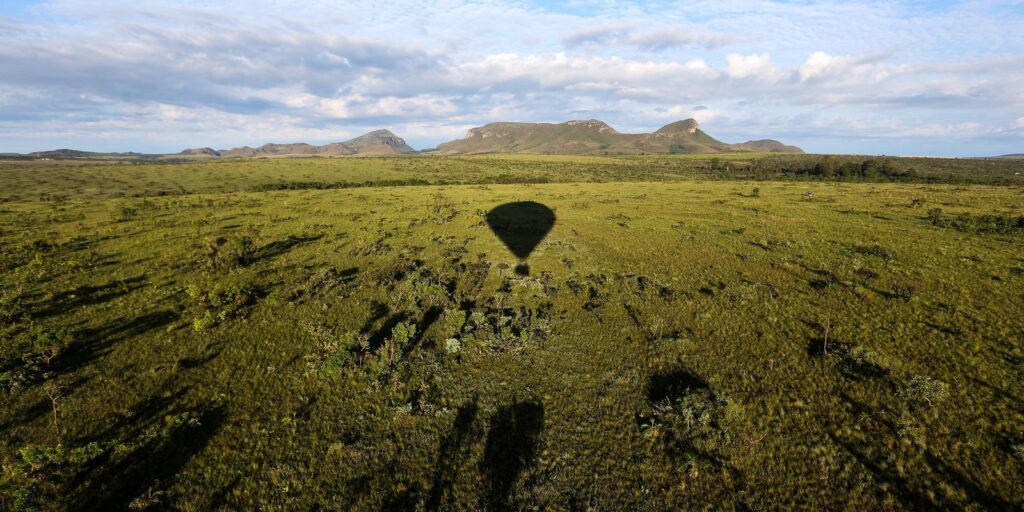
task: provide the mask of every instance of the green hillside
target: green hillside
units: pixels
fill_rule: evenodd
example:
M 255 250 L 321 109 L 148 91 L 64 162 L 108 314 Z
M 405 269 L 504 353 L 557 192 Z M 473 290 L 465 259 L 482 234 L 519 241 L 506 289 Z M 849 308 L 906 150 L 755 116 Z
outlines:
M 783 145 L 775 141 L 762 141 L 758 146 L 730 145 L 722 142 L 701 131 L 696 120 L 689 119 L 669 124 L 652 133 L 630 134 L 621 133 L 600 120 L 574 120 L 559 124 L 543 123 L 493 123 L 469 130 L 465 138 L 439 145 L 435 151 L 441 154 L 467 154 L 500 153 L 592 155 L 671 154 L 716 154 L 751 151 L 762 152 L 802 152 L 798 148 Z

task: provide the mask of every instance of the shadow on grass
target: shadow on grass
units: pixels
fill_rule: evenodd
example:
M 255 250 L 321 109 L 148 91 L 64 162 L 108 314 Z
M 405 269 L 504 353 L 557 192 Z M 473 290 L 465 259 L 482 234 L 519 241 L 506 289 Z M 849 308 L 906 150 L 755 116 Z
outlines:
M 897 499 L 908 508 L 914 510 L 954 510 L 973 509 L 978 505 L 983 510 L 1019 510 L 1020 503 L 1014 503 L 992 491 L 986 489 L 968 475 L 943 460 L 932 451 L 924 447 L 916 447 L 924 459 L 914 465 L 927 474 L 915 474 L 914 470 L 892 462 L 893 454 L 888 450 L 876 450 L 861 441 L 841 438 L 836 432 L 828 432 L 829 438 L 838 446 L 842 448 L 871 474 L 875 481 L 892 489 Z M 893 412 L 887 415 L 873 415 L 880 420 L 878 427 L 888 435 L 895 435 L 900 430 L 891 418 L 897 417 Z M 840 395 L 843 401 L 851 405 L 852 410 L 860 414 L 873 410 L 844 393 Z M 967 503 L 957 502 L 945 497 L 951 494 L 965 496 Z M 948 489 L 957 490 L 951 493 Z M 877 440 L 877 435 L 871 439 Z
M 500 408 L 490 419 L 489 431 L 480 468 L 488 481 L 487 500 L 490 510 L 509 510 L 515 508 L 510 501 L 510 494 L 521 473 L 532 465 L 539 438 L 544 426 L 544 408 L 542 404 L 529 401 L 524 401 Z
M 165 310 L 146 314 L 129 320 L 120 320 L 99 328 L 80 330 L 74 334 L 74 341 L 66 352 L 62 354 L 57 364 L 61 373 L 72 372 L 93 362 L 110 351 L 115 344 L 128 339 L 166 326 L 178 320 L 179 316 L 175 312 Z
M 256 250 L 252 258 L 252 262 L 273 258 L 289 252 L 299 246 L 319 240 L 324 235 L 314 235 L 312 236 L 290 236 L 283 240 L 278 240 L 265 245 Z
M 679 368 L 655 374 L 649 377 L 647 389 L 648 400 L 652 403 L 657 403 L 669 399 L 679 398 L 689 392 L 708 389 L 708 383 L 698 376 L 683 368 Z
M 426 505 L 427 510 L 442 510 L 442 506 L 445 502 L 445 498 L 450 492 L 460 465 L 467 455 L 475 439 L 472 430 L 472 426 L 478 415 L 479 408 L 475 399 L 459 407 L 456 417 L 451 430 L 442 440 L 440 445 L 437 466 L 432 482 L 431 490 Z
M 80 307 L 101 304 L 126 295 L 144 286 L 146 281 L 142 275 L 133 278 L 112 281 L 98 286 L 84 285 L 57 294 L 52 298 L 44 302 L 41 308 L 33 312 L 34 317 L 43 318 L 68 313 Z
M 102 466 L 89 477 L 89 483 L 78 495 L 82 510 L 106 511 L 113 510 L 128 510 L 132 500 L 145 492 L 151 487 L 164 487 L 170 484 L 185 465 L 196 455 L 203 450 L 222 426 L 226 418 L 226 412 L 219 407 L 204 410 L 184 421 L 173 423 L 157 435 L 145 440 L 137 448 L 120 460 Z

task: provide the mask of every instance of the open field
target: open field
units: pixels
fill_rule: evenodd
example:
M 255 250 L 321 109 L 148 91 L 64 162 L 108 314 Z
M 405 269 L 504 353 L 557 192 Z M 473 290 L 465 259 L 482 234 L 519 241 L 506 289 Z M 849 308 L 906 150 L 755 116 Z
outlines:
M 738 153 L 711 156 L 691 155 L 612 157 L 528 155 L 491 155 L 460 157 L 301 158 L 151 164 L 117 163 L 106 164 L 77 160 L 55 161 L 0 161 L 0 202 L 38 199 L 53 200 L 257 191 L 275 188 L 340 188 L 358 186 L 573 182 L 674 181 L 698 179 L 821 180 L 810 172 L 826 158 L 818 155 L 772 155 L 760 153 Z M 1024 163 L 1018 160 L 983 159 L 883 158 L 853 156 L 826 157 L 835 167 L 852 166 L 858 169 L 867 163 L 891 162 L 899 175 L 831 176 L 830 180 L 1011 184 L 1024 186 Z
M 748 159 L 553 157 L 398 158 L 263 160 L 179 164 L 0 169 L 0 381 L 0 509 L 69 509 L 468 510 L 767 510 L 1009 510 L 1024 507 L 1024 185 L 1019 161 L 901 159 L 914 177 L 845 183 L 757 167 L 757 161 L 811 163 L 820 157 L 754 157 Z M 517 262 L 484 221 L 492 207 L 516 201 L 536 201 L 556 212 L 555 226 L 528 259 L 529 276 L 513 272 Z

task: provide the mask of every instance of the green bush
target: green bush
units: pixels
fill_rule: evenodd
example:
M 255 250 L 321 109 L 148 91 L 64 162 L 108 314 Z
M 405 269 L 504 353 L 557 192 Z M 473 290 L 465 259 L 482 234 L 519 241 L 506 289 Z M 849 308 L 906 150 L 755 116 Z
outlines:
M 243 234 L 231 239 L 220 237 L 208 238 L 206 242 L 205 253 L 207 264 L 212 270 L 228 270 L 251 263 L 255 257 L 256 245 L 254 234 Z
M 903 383 L 898 393 L 906 406 L 911 409 L 920 407 L 931 408 L 948 398 L 949 394 L 948 384 L 928 376 L 916 376 Z

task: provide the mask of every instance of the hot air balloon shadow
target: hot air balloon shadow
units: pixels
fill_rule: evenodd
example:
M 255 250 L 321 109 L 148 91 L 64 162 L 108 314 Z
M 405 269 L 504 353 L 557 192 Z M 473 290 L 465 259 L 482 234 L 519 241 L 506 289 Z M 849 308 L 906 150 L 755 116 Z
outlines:
M 487 223 L 495 234 L 519 260 L 519 264 L 515 268 L 516 273 L 520 275 L 529 275 L 529 266 L 525 263 L 528 257 L 554 226 L 556 218 L 554 212 L 545 205 L 531 201 L 523 201 L 503 204 L 492 209 L 487 215 Z

